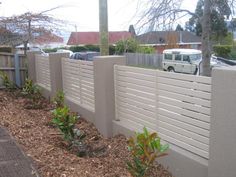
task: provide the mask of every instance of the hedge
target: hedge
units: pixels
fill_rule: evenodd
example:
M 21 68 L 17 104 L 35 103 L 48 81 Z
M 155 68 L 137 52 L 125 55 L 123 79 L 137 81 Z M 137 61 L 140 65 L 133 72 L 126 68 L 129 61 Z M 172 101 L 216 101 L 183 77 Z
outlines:
M 232 48 L 232 46 L 230 45 L 215 45 L 214 47 L 213 45 L 213 50 L 216 55 L 216 56 L 221 57 L 228 58 L 231 52 Z

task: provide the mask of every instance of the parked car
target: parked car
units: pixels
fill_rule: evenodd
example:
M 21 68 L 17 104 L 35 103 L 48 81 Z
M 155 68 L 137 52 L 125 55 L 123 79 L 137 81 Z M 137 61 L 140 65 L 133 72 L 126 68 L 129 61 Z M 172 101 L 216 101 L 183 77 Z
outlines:
M 202 53 L 200 50 L 190 49 L 168 49 L 163 51 L 163 69 L 170 72 L 176 72 L 192 74 L 196 74 L 198 70 L 198 66 L 201 61 L 202 57 Z
M 70 57 L 72 59 L 76 59 L 89 61 L 93 61 L 93 59 L 95 56 L 99 56 L 101 54 L 98 52 L 77 52 L 73 53 Z
M 69 53 L 70 58 L 73 54 L 73 52 L 69 50 L 63 49 L 59 49 L 55 52 L 60 53 Z
M 184 73 L 191 74 L 199 74 L 200 70 L 201 67 L 200 67 L 202 59 L 202 53 L 200 50 L 190 49 L 168 49 L 163 51 L 163 68 L 165 71 L 174 72 Z M 228 66 L 227 64 L 222 62 L 218 60 L 217 59 L 216 57 L 212 56 L 211 58 L 210 65 L 211 63 L 211 68 L 216 67 L 224 66 Z

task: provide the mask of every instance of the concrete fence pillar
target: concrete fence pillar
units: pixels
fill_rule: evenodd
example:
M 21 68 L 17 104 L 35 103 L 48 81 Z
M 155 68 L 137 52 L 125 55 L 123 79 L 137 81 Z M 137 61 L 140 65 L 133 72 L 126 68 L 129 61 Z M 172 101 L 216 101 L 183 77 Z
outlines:
M 211 112 L 212 110 L 210 133 L 210 150 L 209 152 L 210 156 L 208 173 L 208 177 L 236 177 L 236 67 L 213 68 L 212 77 L 212 105 Z
M 28 78 L 31 79 L 35 84 L 36 80 L 36 75 L 35 60 L 35 56 L 36 54 L 40 54 L 40 52 L 38 51 L 28 51 L 27 53 L 27 57 L 28 73 Z
M 50 98 L 52 98 L 56 95 L 57 91 L 61 90 L 63 89 L 62 80 L 62 65 L 61 60 L 63 57 L 68 58 L 69 58 L 69 53 L 50 53 L 49 56 L 49 67 L 50 71 L 51 89 Z
M 117 64 L 121 65 L 125 65 L 126 61 L 125 57 L 123 56 L 99 56 L 94 59 L 94 80 L 95 102 L 95 125 L 98 129 L 101 134 L 106 137 L 111 137 L 112 135 L 112 121 L 115 120 L 115 106 L 114 85 L 114 65 Z

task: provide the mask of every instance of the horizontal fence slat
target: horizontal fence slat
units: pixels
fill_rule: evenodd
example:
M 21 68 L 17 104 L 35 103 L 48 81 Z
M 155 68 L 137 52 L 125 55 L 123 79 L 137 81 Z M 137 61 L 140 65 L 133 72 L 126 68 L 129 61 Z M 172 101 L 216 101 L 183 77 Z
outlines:
M 168 124 L 171 130 L 175 131 L 186 136 L 192 137 L 194 139 L 206 144 L 209 144 L 209 131 L 202 129 L 197 129 L 197 132 L 196 129 L 195 130 L 194 126 L 189 126 L 188 124 L 178 121 L 175 120 L 164 116 L 160 115 L 158 119 L 162 121 L 161 123 L 159 122 L 158 121 L 158 126 L 162 126 L 166 127 L 165 124 Z M 194 129 L 191 129 L 192 128 Z
M 205 115 L 197 112 L 193 112 L 188 110 L 177 107 L 163 103 L 158 102 L 160 103 L 158 104 L 160 109 L 165 109 L 171 112 L 177 113 L 182 115 L 190 117 L 206 122 L 210 122 L 210 116 Z
M 179 100 L 173 99 L 165 96 L 159 95 L 158 99 L 159 101 L 160 102 L 174 106 L 184 109 L 191 111 L 200 113 L 205 114 L 210 116 L 210 108 L 203 107 L 198 105 L 193 104 L 184 102 Z
M 211 100 L 211 93 L 204 92 L 200 91 L 194 90 L 183 88 L 178 87 L 174 86 L 172 86 L 164 84 L 158 83 L 157 86 L 159 90 L 169 91 L 170 92 L 177 93 L 181 94 L 195 97 L 200 98 L 207 100 Z

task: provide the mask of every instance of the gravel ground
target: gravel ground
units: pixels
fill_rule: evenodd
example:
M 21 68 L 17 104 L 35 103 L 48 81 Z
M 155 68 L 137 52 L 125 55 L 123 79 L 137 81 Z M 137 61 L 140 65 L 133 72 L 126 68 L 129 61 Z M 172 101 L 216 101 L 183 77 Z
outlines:
M 108 139 L 103 138 L 98 132 L 94 125 L 81 118 L 78 122 L 76 126 L 86 133 L 85 142 L 90 149 L 90 152 L 87 157 L 79 157 L 71 151 L 69 151 L 58 130 L 50 124 L 52 105 L 45 100 L 40 101 L 44 108 L 38 109 L 29 109 L 29 101 L 25 98 L 19 97 L 19 92 L 8 92 L 0 89 L 0 124 L 8 129 L 11 134 L 16 140 L 25 153 L 32 158 L 39 173 L 43 177 L 127 177 L 131 176 L 126 168 L 126 162 L 130 157 L 127 147 L 127 140 L 122 134 Z M 150 172 L 150 177 L 173 177 L 170 173 L 160 165 L 157 164 Z

